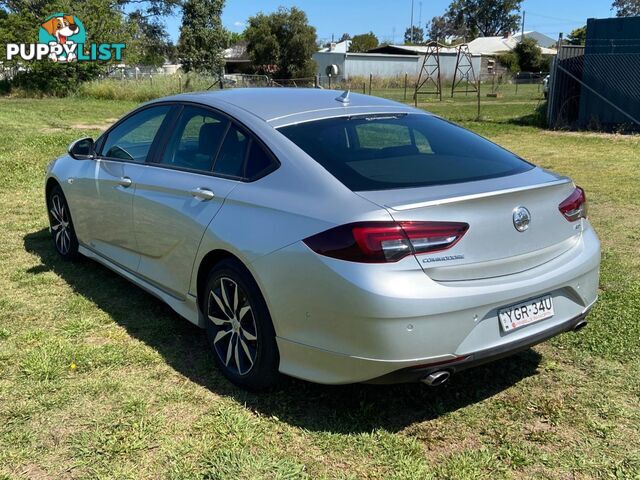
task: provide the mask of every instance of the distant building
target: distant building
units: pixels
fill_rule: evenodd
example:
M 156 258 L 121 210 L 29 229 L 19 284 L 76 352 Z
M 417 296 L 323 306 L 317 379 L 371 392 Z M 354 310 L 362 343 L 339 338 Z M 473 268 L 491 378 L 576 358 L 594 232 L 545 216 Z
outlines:
M 325 76 L 332 66 L 338 71 L 337 78 L 342 79 L 348 79 L 352 77 L 367 77 L 371 74 L 377 77 L 387 78 L 398 77 L 407 74 L 412 77 L 418 76 L 427 47 L 423 46 L 395 45 L 385 45 L 370 50 L 366 53 L 341 52 L 333 51 L 320 51 L 313 54 L 313 59 L 317 62 L 318 75 Z M 455 70 L 457 52 L 456 48 L 441 48 L 440 53 L 440 72 L 442 81 L 452 81 Z M 481 56 L 477 55 L 473 57 L 472 63 L 476 72 L 480 67 Z
M 225 73 L 229 74 L 238 73 L 253 73 L 254 70 L 253 65 L 247 50 L 248 41 L 241 41 L 224 50 L 223 55 L 225 63 Z
M 535 31 L 525 31 L 524 34 L 525 38 L 532 38 L 536 40 L 537 44 L 541 47 L 552 49 L 556 49 L 557 40 L 542 33 Z M 523 34 L 519 33 L 512 36 L 515 40 L 519 42 Z
M 320 52 L 327 52 L 344 53 L 348 52 L 349 49 L 352 42 L 350 39 L 339 42 L 331 42 L 328 46 L 323 48 L 318 51 Z
M 521 35 L 515 36 L 501 36 L 479 37 L 468 43 L 470 51 L 474 54 L 486 56 L 494 56 L 512 51 L 521 40 Z M 554 48 L 545 47 L 539 43 L 543 55 L 555 55 L 558 51 Z M 539 37 L 551 38 L 535 32 L 525 32 L 525 38 L 532 38 L 537 41 Z M 551 46 L 556 44 L 552 41 Z

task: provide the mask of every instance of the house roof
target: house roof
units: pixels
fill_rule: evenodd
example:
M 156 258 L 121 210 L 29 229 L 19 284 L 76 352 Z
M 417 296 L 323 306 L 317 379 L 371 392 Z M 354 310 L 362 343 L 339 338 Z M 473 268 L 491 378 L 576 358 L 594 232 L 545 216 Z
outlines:
M 544 34 L 536 31 L 524 31 L 525 38 L 534 38 L 540 47 L 553 49 L 557 43 L 557 39 L 555 39 Z M 519 33 L 512 36 L 518 41 L 520 41 L 522 35 L 523 34 Z
M 394 45 L 383 45 L 369 50 L 367 53 L 380 53 L 391 54 L 414 55 L 424 55 L 429 47 L 421 45 Z M 449 54 L 447 53 L 457 54 L 457 49 L 450 47 L 440 47 L 440 53 Z
M 223 57 L 226 62 L 249 62 L 250 58 L 247 49 L 248 42 L 244 41 L 241 41 L 228 48 L 223 51 Z
M 498 36 L 494 36 L 490 37 L 479 37 L 468 43 L 470 52 L 473 54 L 479 54 L 489 56 L 507 52 L 513 50 L 520 40 L 519 37 L 512 36 L 508 37 Z M 542 53 L 545 55 L 554 55 L 558 52 L 554 49 L 540 46 Z M 525 32 L 525 37 L 527 36 L 527 32 Z
M 348 39 L 340 42 L 334 42 L 330 43 L 328 47 L 321 48 L 318 52 L 327 52 L 344 53 L 348 52 L 350 46 L 352 41 Z

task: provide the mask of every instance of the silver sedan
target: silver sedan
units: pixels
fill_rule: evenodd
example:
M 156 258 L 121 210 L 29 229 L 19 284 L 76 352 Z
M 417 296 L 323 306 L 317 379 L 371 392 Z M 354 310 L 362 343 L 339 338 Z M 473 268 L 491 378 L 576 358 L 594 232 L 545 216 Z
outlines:
M 429 113 L 376 97 L 314 89 L 236 89 L 174 96 L 147 103 L 125 116 L 95 140 L 86 137 L 73 143 L 67 153 L 50 164 L 46 177 L 46 201 L 54 247 L 63 258 L 72 259 L 80 254 L 100 262 L 162 300 L 182 316 L 206 330 L 218 367 L 230 381 L 257 390 L 274 384 L 280 373 L 321 383 L 422 381 L 430 385 L 442 384 L 454 372 L 508 355 L 566 331 L 581 329 L 597 297 L 600 257 L 600 243 L 587 218 L 585 192 L 568 178 L 547 171 L 462 128 Z

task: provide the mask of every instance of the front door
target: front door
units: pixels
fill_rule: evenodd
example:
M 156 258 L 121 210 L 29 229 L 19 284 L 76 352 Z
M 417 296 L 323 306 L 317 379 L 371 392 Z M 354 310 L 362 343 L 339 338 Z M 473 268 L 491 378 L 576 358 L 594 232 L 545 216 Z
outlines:
M 143 165 L 151 151 L 160 128 L 172 107 L 167 104 L 144 109 L 130 116 L 106 134 L 106 138 L 100 141 L 98 158 L 95 162 L 94 177 L 95 182 L 94 205 L 88 222 L 91 227 L 86 230 L 86 239 L 90 248 L 120 266 L 132 271 L 137 271 L 140 259 L 133 223 L 133 200 L 136 186 L 133 179 L 137 166 Z

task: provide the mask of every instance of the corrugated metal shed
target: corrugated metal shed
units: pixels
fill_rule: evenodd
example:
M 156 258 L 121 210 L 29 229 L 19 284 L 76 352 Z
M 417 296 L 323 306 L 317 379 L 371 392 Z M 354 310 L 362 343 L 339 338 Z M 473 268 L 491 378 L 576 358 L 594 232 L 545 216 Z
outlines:
M 607 129 L 619 124 L 633 124 L 633 119 L 640 120 L 640 17 L 630 17 L 626 18 L 589 19 L 587 23 L 587 33 L 582 81 L 583 85 L 580 106 L 579 122 L 583 127 L 591 125 Z

